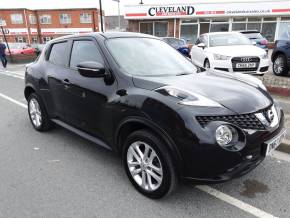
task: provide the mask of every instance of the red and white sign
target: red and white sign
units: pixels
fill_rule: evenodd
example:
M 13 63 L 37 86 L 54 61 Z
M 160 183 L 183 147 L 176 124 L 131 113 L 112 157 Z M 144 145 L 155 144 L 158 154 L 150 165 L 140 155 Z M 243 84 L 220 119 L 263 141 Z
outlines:
M 197 17 L 201 17 L 234 16 L 270 16 L 285 15 L 290 14 L 290 1 L 274 1 L 270 2 L 269 1 L 265 2 L 240 2 L 232 3 L 234 2 L 226 3 L 207 3 L 187 4 L 175 5 L 177 4 L 161 5 L 124 5 L 125 15 L 125 19 L 146 19 L 179 18 Z

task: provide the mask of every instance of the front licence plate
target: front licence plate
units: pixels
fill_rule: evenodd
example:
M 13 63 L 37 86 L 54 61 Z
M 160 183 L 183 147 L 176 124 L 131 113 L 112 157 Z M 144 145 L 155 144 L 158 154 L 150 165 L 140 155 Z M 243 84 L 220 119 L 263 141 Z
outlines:
M 267 156 L 280 145 L 285 138 L 286 136 L 286 129 L 284 129 L 279 133 L 280 134 L 276 136 L 270 140 L 264 143 L 267 145 L 265 156 Z
M 256 63 L 237 63 L 236 66 L 236 68 L 255 68 L 256 67 Z

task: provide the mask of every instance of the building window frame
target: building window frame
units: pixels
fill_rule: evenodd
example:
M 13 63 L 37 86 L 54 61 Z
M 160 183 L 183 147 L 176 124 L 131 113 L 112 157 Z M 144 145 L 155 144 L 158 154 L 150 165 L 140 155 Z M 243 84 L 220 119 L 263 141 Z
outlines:
M 39 20 L 40 24 L 52 24 L 52 16 L 49 14 L 43 14 L 39 16 Z
M 83 12 L 81 13 L 80 14 L 80 23 L 85 24 L 92 23 L 92 14 L 91 13 Z
M 15 39 L 15 43 L 25 43 L 26 41 L 24 37 L 22 36 L 16 36 Z
M 37 24 L 37 20 L 35 15 L 31 14 L 29 16 L 29 23 L 32 24 Z
M 11 24 L 23 24 L 24 23 L 23 19 L 23 15 L 20 13 L 12 13 L 14 14 L 10 14 L 11 22 Z
M 59 16 L 59 20 L 60 24 L 71 24 L 72 20 L 72 18 L 71 14 L 67 13 L 61 13 Z
M 42 39 L 43 43 L 45 44 L 51 40 L 54 39 L 50 36 L 44 36 Z

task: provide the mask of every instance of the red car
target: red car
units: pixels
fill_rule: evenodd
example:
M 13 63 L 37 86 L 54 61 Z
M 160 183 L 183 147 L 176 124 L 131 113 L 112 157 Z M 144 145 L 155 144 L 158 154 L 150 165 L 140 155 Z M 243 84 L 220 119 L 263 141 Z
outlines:
M 31 47 L 28 45 L 24 43 L 12 43 L 14 44 L 9 44 L 9 47 L 12 55 L 30 55 L 35 54 L 36 50 L 35 48 Z M 10 55 L 7 47 L 6 52 L 7 53 L 5 54 Z

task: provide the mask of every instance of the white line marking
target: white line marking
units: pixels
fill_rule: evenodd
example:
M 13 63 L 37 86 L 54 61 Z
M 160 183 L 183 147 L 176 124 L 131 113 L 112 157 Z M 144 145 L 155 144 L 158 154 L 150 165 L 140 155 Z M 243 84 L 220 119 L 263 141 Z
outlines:
M 0 70 L 0 74 L 13 77 L 15 78 L 22 79 L 24 80 L 24 76 L 21 75 L 10 71 L 3 71 L 1 72 Z
M 1 97 L 7 100 L 20 106 L 27 109 L 27 105 L 20 102 L 16 100 L 14 100 L 14 99 L 7 96 L 1 93 L 0 92 L 0 97 Z
M 240 209 L 253 215 L 257 217 L 266 218 L 274 218 L 276 217 L 268 213 L 250 205 L 219 191 L 206 185 L 198 185 L 200 186 L 196 186 L 196 188 L 209 194 L 223 201 Z M 0 93 L 0 97 L 1 97 L 10 101 L 24 108 L 27 108 L 27 105 L 24 104 L 5 95 Z M 278 154 L 276 154 L 277 151 L 272 152 L 273 155 L 276 159 Z M 286 160 L 284 159 L 286 158 L 281 156 L 281 160 Z M 289 162 L 289 158 L 288 156 L 287 158 Z
M 223 201 L 240 209 L 257 217 L 266 218 L 274 218 L 275 216 L 257 208 L 250 205 L 230 196 L 219 191 L 209 186 L 205 185 L 198 185 L 200 186 L 196 186 L 196 188 L 209 194 L 210 195 L 214 196 L 214 197 Z
M 284 152 L 281 152 L 276 150 L 272 152 L 270 156 L 279 160 L 281 160 L 285 161 L 290 162 L 290 155 Z

